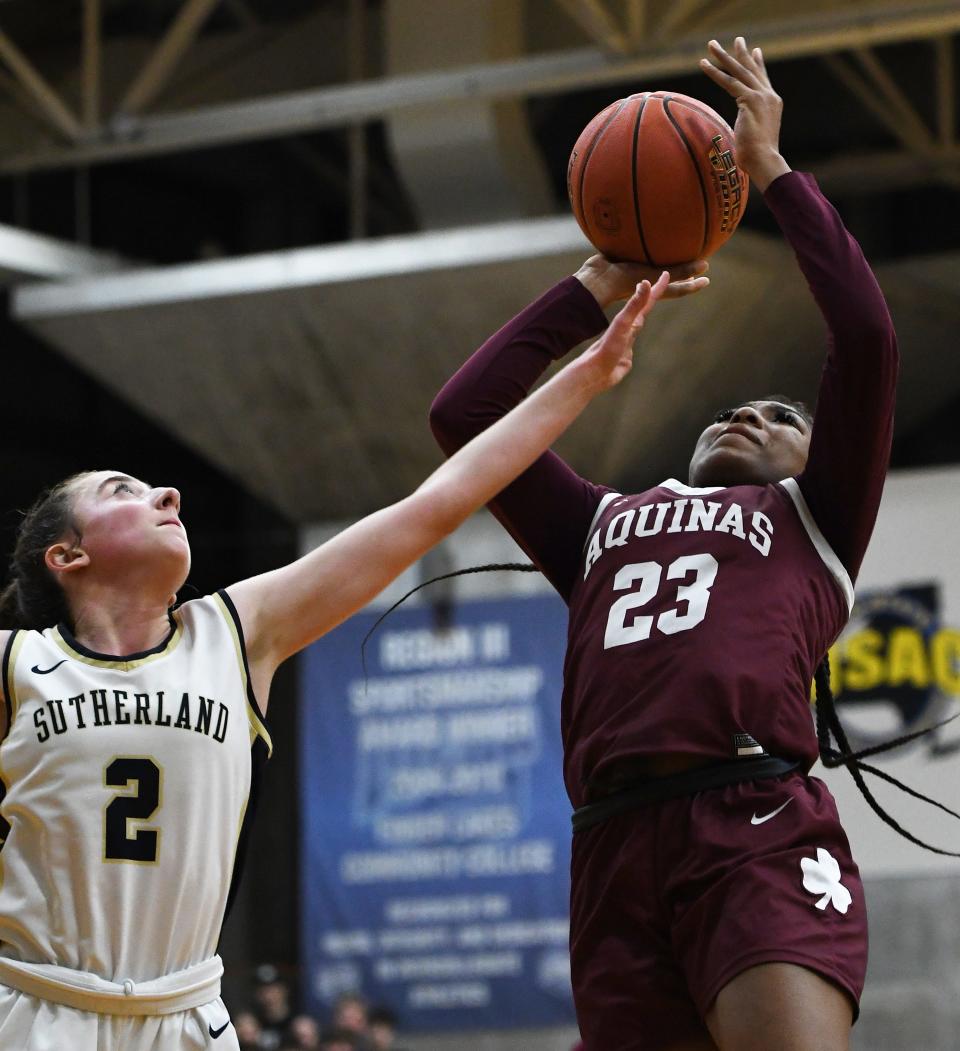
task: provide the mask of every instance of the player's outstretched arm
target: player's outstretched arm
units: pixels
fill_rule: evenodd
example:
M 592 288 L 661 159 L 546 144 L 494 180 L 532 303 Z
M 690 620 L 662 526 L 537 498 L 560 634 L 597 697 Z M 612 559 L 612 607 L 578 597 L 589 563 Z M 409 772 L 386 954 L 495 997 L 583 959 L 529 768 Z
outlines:
M 735 99 L 739 110 L 734 129 L 738 162 L 748 174 L 759 190 L 763 193 L 775 179 L 791 170 L 779 150 L 779 137 L 783 104 L 772 85 L 759 47 L 749 48 L 741 35 L 736 39 L 730 53 L 715 40 L 709 42 L 710 59 L 702 59 L 699 64 L 704 73 Z
M 338 624 L 369 601 L 406 568 L 457 527 L 539 457 L 598 394 L 615 385 L 631 370 L 634 338 L 670 280 L 666 271 L 655 284 L 643 280 L 601 337 L 546 384 L 445 462 L 410 496 L 361 520 L 312 552 L 286 567 L 237 583 L 228 589 L 243 623 L 251 662 L 261 662 L 272 671 L 275 666 Z
M 807 465 L 797 481 L 820 530 L 851 576 L 855 578 L 868 544 L 879 506 L 891 446 L 898 359 L 895 331 L 882 292 L 860 248 L 810 174 L 792 172 L 778 150 L 782 103 L 772 86 L 759 48 L 752 48 L 739 36 L 729 53 L 715 41 L 709 42 L 710 59 L 701 60 L 701 69 L 736 99 L 739 110 L 735 129 L 738 159 L 757 184 L 794 252 L 828 328 L 827 360 L 821 379 Z

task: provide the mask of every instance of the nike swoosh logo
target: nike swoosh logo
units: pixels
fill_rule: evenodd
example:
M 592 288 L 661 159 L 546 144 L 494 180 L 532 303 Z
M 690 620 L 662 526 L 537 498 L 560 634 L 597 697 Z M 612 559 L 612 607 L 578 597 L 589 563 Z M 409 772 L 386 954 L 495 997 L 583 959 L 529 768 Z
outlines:
M 31 672 L 35 674 L 42 675 L 49 674 L 66 662 L 67 658 L 65 658 L 51 667 L 46 669 L 42 669 L 37 665 L 35 665 L 31 668 Z
M 760 825 L 771 819 L 777 815 L 788 805 L 792 802 L 794 797 L 791 797 L 780 806 L 771 812 L 760 817 L 757 816 L 755 811 L 751 819 L 751 825 Z
M 217 1039 L 226 1029 L 231 1024 L 229 1018 L 228 1021 L 221 1027 L 215 1030 L 212 1026 L 208 1025 L 209 1034 L 213 1039 Z

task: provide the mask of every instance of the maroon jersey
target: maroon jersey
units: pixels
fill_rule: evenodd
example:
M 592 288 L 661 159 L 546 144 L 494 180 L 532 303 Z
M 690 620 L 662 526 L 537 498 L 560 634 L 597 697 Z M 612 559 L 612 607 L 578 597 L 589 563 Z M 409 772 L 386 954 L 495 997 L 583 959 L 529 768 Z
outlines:
M 582 478 L 554 453 L 547 453 L 496 498 L 490 508 L 571 606 L 563 706 L 566 784 L 574 806 L 582 805 L 588 785 L 616 762 L 670 751 L 723 759 L 765 751 L 811 764 L 818 752 L 807 699 L 814 668 L 846 621 L 855 578 L 874 524 L 889 456 L 898 358 L 893 328 L 882 294 L 857 244 L 809 175 L 790 173 L 774 181 L 765 194 L 827 323 L 828 341 L 806 467 L 800 476 L 777 484 L 698 491 L 671 481 L 637 496 L 624 496 Z M 568 278 L 527 308 L 483 345 L 440 392 L 430 415 L 435 435 L 448 455 L 519 403 L 550 363 L 604 327 L 606 319 L 591 295 L 575 278 Z
M 568 793 L 576 806 L 584 802 L 584 776 L 600 779 L 620 760 L 672 752 L 727 759 L 769 753 L 813 762 L 818 751 L 807 699 L 814 669 L 846 621 L 854 595 L 850 577 L 817 528 L 795 480 L 776 485 L 695 489 L 672 479 L 637 496 L 605 495 L 591 528 L 571 595 L 562 725 Z

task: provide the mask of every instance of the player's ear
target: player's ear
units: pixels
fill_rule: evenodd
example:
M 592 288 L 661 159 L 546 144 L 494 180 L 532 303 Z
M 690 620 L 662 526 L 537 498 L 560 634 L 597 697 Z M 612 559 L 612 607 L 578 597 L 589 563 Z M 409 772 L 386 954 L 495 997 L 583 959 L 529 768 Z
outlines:
M 82 548 L 75 543 L 64 541 L 60 541 L 47 548 L 44 556 L 45 566 L 54 573 L 70 572 L 89 565 L 90 557 Z

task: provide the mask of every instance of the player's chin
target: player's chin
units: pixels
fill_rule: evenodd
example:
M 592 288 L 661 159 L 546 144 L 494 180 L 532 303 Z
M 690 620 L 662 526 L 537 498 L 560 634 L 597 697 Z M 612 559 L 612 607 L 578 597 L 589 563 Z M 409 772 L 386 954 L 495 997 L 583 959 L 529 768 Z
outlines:
M 777 467 L 765 456 L 763 448 L 745 443 L 714 445 L 692 460 L 690 467 L 690 481 L 693 486 L 700 487 L 747 485 L 763 485 L 780 480 L 784 475 L 777 473 Z

